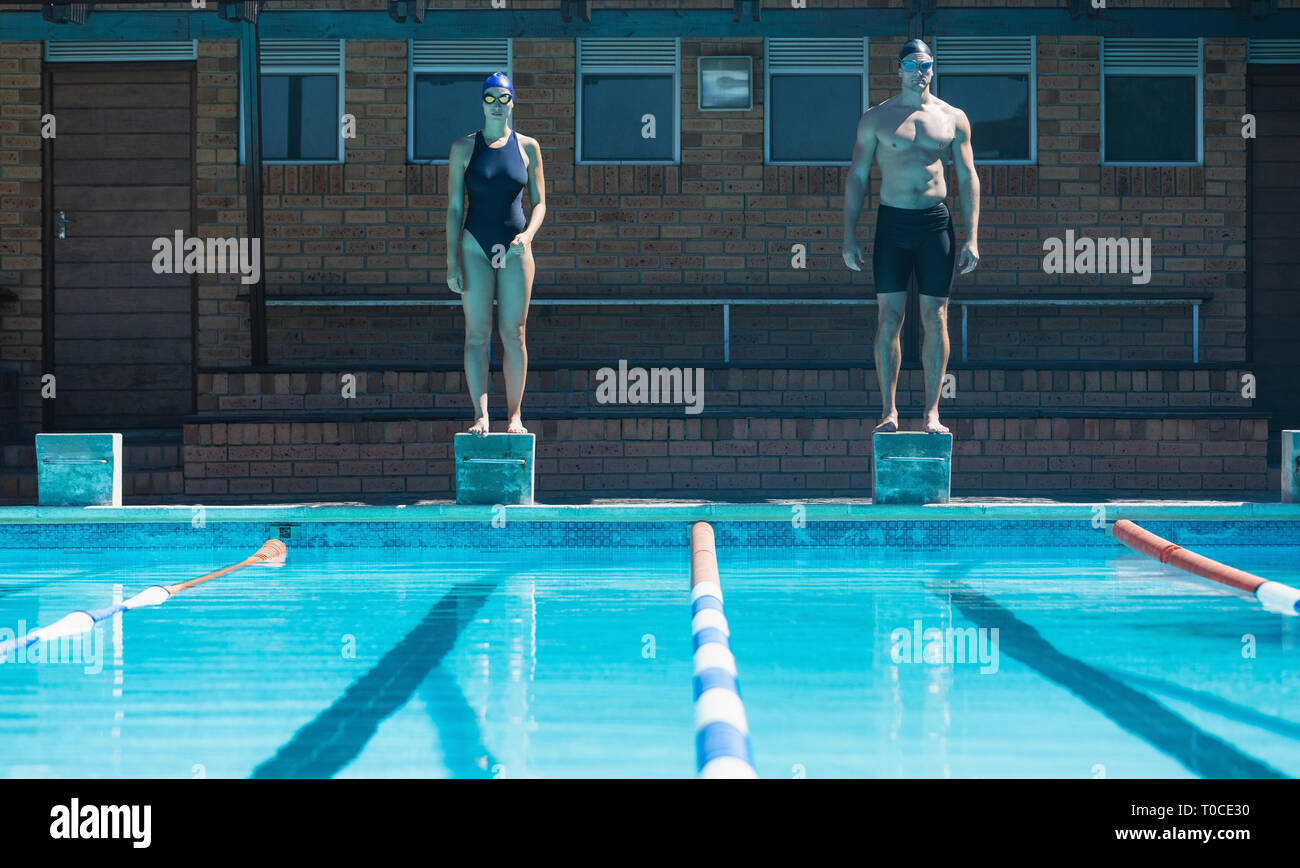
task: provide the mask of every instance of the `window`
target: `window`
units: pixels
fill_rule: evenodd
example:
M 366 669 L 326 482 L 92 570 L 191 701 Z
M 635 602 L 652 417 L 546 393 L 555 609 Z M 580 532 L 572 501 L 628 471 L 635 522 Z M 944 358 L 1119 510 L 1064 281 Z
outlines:
M 1102 39 L 1102 162 L 1110 164 L 1153 165 L 1201 164 L 1202 159 L 1202 47 L 1200 39 Z
M 848 165 L 851 161 L 858 123 L 867 106 L 867 38 L 771 38 L 765 41 L 766 162 L 776 164 Z
M 482 128 L 484 120 L 481 100 L 483 81 L 494 72 L 501 71 L 511 78 L 511 40 L 506 38 L 455 40 L 413 39 L 410 43 L 409 71 L 408 156 L 414 162 L 447 163 L 451 141 Z
M 343 113 L 343 40 L 262 39 L 260 45 L 262 158 L 264 162 L 301 163 L 330 163 L 343 161 L 342 117 Z M 243 121 L 245 114 L 241 88 L 241 163 L 245 158 Z
M 937 37 L 935 41 L 935 61 L 934 94 L 965 112 L 971 124 L 974 157 L 978 162 L 995 164 L 1032 163 L 1036 161 L 1036 113 L 1035 44 L 1033 37 Z
M 675 163 L 680 159 L 679 44 L 677 39 L 602 39 L 578 39 L 578 111 L 577 163 Z

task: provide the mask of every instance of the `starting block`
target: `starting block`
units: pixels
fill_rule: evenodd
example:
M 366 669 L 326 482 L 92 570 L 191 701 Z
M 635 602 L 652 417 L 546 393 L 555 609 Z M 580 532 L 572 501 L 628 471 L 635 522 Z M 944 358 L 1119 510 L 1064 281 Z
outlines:
M 80 434 L 37 433 L 35 438 L 38 479 L 38 506 L 122 506 L 122 433 Z
M 876 433 L 873 437 L 873 504 L 939 504 L 949 502 L 950 493 L 953 434 L 938 434 L 919 432 Z
M 1280 487 L 1281 493 L 1281 501 L 1287 503 L 1300 503 L 1300 430 L 1282 430 L 1281 482 Z
M 533 503 L 535 434 L 490 434 L 482 435 L 459 433 L 454 436 L 457 504 L 491 504 L 516 505 Z

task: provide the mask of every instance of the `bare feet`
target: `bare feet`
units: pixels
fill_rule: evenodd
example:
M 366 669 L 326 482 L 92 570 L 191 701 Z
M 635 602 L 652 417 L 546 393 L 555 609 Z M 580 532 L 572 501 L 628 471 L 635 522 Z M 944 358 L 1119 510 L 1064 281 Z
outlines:
M 489 433 L 490 427 L 489 418 L 485 416 L 478 419 L 473 426 L 469 429 L 468 433 L 479 435 L 485 435 Z
M 897 410 L 882 418 L 884 419 L 874 428 L 872 433 L 893 433 L 898 431 L 898 423 Z
M 924 422 L 925 431 L 928 433 L 938 433 L 943 434 L 950 433 L 950 429 L 942 424 L 939 420 L 937 412 L 926 414 Z
M 519 416 L 511 416 L 507 429 L 507 433 L 512 434 L 527 434 L 528 432 L 522 423 Z

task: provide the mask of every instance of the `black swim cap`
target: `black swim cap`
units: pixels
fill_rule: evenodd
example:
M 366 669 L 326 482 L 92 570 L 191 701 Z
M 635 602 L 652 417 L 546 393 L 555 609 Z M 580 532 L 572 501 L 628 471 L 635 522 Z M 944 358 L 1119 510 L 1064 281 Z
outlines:
M 905 43 L 899 52 L 898 59 L 901 60 L 907 56 L 914 53 L 923 53 L 933 58 L 933 53 L 927 44 L 920 39 L 913 39 Z

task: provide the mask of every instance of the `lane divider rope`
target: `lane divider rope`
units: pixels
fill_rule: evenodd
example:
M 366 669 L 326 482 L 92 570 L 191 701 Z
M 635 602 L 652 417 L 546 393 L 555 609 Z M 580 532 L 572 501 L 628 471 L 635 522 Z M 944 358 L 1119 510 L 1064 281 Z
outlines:
M 736 778 L 758 778 L 753 765 L 747 721 L 739 689 L 736 662 L 729 645 L 729 628 L 724 614 L 721 584 L 717 563 L 713 528 L 706 522 L 698 521 L 691 528 L 691 603 L 694 676 L 693 683 L 698 777 L 705 779 Z
M 1176 568 L 1253 594 L 1268 611 L 1292 615 L 1300 614 L 1300 590 L 1285 584 L 1268 580 L 1221 563 L 1183 548 L 1127 520 L 1118 520 L 1112 527 L 1112 535 L 1127 547 Z
M 143 607 L 160 605 L 176 594 L 217 577 L 251 565 L 284 561 L 288 550 L 281 540 L 267 540 L 255 554 L 238 563 L 194 579 L 170 585 L 154 585 L 120 603 L 99 609 L 74 612 L 45 627 L 39 628 L 19 637 L 0 642 L 0 664 L 17 650 L 26 648 L 40 641 L 47 641 L 79 635 L 88 631 L 96 624 L 121 612 Z

